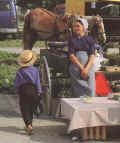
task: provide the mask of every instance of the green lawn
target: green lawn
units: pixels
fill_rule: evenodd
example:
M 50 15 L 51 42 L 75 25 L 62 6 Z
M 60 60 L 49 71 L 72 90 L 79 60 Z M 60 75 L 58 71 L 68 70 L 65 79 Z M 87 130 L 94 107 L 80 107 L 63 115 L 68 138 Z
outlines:
M 23 45 L 23 44 L 22 40 L 3 40 L 5 41 L 0 41 L 0 47 L 22 47 Z M 44 47 L 45 46 L 44 41 L 37 41 L 34 46 L 35 47 Z

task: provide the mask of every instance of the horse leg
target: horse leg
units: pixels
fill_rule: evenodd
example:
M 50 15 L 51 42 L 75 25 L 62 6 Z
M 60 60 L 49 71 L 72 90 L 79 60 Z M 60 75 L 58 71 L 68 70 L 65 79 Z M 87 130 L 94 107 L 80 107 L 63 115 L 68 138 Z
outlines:
M 31 32 L 26 31 L 26 33 L 24 33 L 24 41 L 23 42 L 25 51 L 27 49 L 33 50 L 32 49 L 32 48 L 36 40 L 35 41 L 35 37 L 33 33 Z
M 28 49 L 32 50 L 32 48 L 35 42 L 35 38 L 34 34 L 35 34 L 32 30 L 30 24 L 30 17 L 31 13 L 27 13 L 24 18 L 24 40 L 23 41 L 24 49 Z

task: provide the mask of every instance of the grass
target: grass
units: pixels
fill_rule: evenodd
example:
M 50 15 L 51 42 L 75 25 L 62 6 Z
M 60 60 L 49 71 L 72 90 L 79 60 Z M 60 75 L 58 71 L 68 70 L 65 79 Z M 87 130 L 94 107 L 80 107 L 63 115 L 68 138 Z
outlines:
M 5 41 L 0 41 L 0 47 L 4 48 L 7 47 L 7 48 L 10 47 L 22 47 L 23 45 L 23 44 L 22 40 L 3 40 Z M 44 41 L 37 41 L 34 46 L 35 47 L 45 47 L 45 45 Z
M 21 47 L 22 45 L 22 41 L 20 40 L 3 40 L 5 41 L 0 41 L 0 47 L 4 48 L 5 47 Z

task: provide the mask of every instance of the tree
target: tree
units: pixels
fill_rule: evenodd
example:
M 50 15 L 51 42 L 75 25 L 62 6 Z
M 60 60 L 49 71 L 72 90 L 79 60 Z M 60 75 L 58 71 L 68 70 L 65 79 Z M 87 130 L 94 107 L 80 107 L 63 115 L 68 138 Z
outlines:
M 30 0 L 16 0 L 16 4 L 22 8 L 25 9 L 30 9 L 38 7 L 42 7 L 42 0 L 34 0 L 36 1 Z
M 22 8 L 25 9 L 30 9 L 38 7 L 48 8 L 47 9 L 51 7 L 51 8 L 56 6 L 56 4 L 65 3 L 65 0 L 58 0 L 60 1 L 56 0 L 33 0 L 35 1 L 31 0 L 16 0 L 16 4 Z

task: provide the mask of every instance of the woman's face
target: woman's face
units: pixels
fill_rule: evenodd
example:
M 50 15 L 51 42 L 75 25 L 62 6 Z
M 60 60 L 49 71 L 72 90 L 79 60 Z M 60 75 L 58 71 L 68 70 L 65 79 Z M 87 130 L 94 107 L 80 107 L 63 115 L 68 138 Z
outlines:
M 78 22 L 75 22 L 73 26 L 73 30 L 75 34 L 79 35 L 83 35 L 84 31 L 84 28 L 82 24 Z

